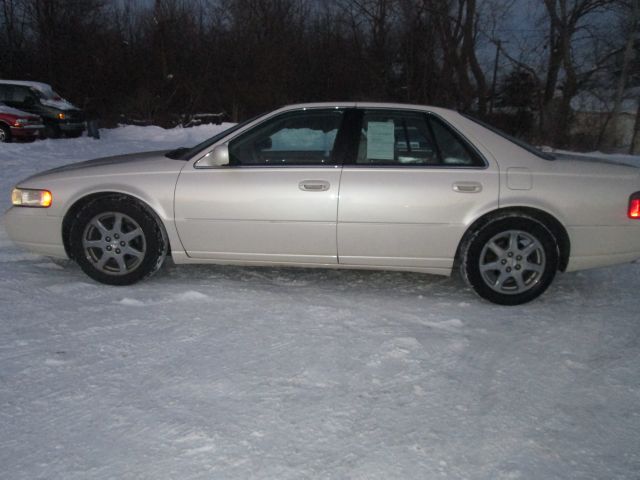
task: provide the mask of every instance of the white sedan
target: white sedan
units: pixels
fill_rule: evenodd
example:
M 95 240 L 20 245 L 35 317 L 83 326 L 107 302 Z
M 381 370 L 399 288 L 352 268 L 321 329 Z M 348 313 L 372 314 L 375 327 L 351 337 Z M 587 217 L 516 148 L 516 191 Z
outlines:
M 192 148 L 99 159 L 47 171 L 20 182 L 12 193 L 13 206 L 5 215 L 6 230 L 15 243 L 37 253 L 74 259 L 93 280 L 113 285 L 129 285 L 157 271 L 169 253 L 175 262 L 400 270 L 449 275 L 458 268 L 477 294 L 495 303 L 514 305 L 532 300 L 545 291 L 558 271 L 570 271 L 636 261 L 640 256 L 640 170 L 630 166 L 567 158 L 557 159 L 451 110 L 412 105 L 365 103 L 322 103 L 287 106 L 236 126 Z

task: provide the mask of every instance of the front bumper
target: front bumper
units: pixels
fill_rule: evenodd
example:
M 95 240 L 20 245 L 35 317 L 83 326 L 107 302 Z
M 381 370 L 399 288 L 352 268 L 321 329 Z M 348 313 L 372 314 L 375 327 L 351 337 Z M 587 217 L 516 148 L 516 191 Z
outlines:
M 85 123 L 83 122 L 72 122 L 64 123 L 62 122 L 58 124 L 58 125 L 61 131 L 66 132 L 81 132 L 85 130 Z
M 18 246 L 32 252 L 44 255 L 63 258 L 67 258 L 62 238 L 62 217 L 47 215 L 47 209 L 40 208 L 18 207 L 13 206 L 4 213 L 4 222 L 9 238 Z
M 21 127 L 11 127 L 11 133 L 12 137 L 17 138 L 31 138 L 38 137 L 44 129 L 44 125 L 26 125 Z

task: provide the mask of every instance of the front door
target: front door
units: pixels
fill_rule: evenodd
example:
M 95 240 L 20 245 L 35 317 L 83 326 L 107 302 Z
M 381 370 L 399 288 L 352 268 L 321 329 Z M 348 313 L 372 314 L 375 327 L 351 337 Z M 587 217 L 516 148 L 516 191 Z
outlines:
M 230 166 L 204 169 L 187 166 L 181 173 L 177 183 L 175 195 L 175 218 L 181 241 L 188 255 L 194 258 L 254 262 L 326 264 L 337 264 L 336 220 L 341 170 L 340 131 L 346 111 L 339 109 L 307 109 L 285 113 L 273 117 L 246 131 L 229 141 Z

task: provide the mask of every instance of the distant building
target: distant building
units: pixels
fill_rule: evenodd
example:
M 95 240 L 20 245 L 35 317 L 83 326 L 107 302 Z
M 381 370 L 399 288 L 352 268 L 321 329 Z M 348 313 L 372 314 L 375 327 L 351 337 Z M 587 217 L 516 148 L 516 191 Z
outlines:
M 625 98 L 622 103 L 619 113 L 616 118 L 612 118 L 613 105 L 614 92 L 605 92 L 601 95 L 590 92 L 583 92 L 573 99 L 572 105 L 574 120 L 572 125 L 571 134 L 574 139 L 583 138 L 586 143 L 585 147 L 592 149 L 604 147 L 609 150 L 615 150 L 627 152 L 630 148 L 633 137 L 640 95 L 640 88 L 633 88 L 625 92 Z

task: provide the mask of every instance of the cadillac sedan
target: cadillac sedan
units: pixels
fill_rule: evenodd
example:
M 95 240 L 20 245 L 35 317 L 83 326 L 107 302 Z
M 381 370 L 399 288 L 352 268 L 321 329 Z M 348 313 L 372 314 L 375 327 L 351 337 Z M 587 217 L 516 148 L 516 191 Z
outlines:
M 175 263 L 201 263 L 399 270 L 448 275 L 457 269 L 480 296 L 495 303 L 513 305 L 530 301 L 544 292 L 558 273 L 635 261 L 640 257 L 640 170 L 630 166 L 569 158 L 557 159 L 458 113 L 444 109 L 401 104 L 338 103 L 288 106 L 233 127 L 192 148 L 99 159 L 50 170 L 21 181 L 12 192 L 12 206 L 5 215 L 6 229 L 15 243 L 36 253 L 73 259 L 93 279 L 111 285 L 130 285 L 156 272 L 170 253 Z

